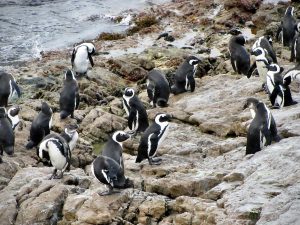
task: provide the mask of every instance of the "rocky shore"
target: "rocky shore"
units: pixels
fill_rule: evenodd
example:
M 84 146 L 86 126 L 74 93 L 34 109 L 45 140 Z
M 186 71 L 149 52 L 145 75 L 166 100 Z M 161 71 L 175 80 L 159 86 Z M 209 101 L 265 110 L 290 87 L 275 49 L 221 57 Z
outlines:
M 249 110 L 243 110 L 244 101 L 249 97 L 256 97 L 270 106 L 268 98 L 261 88 L 259 77 L 248 78 L 235 73 L 231 67 L 227 48 L 230 35 L 226 33 L 233 27 L 240 27 L 248 39 L 247 50 L 257 38 L 265 34 L 274 36 L 288 3 L 262 5 L 260 0 L 223 1 L 217 0 L 175 0 L 170 3 L 160 6 L 154 6 L 146 12 L 134 16 L 133 21 L 139 25 L 123 35 L 109 34 L 101 35 L 93 41 L 97 51 L 94 57 L 95 66 L 89 71 L 90 80 L 82 79 L 78 81 L 82 100 L 75 114 L 76 119 L 60 120 L 58 102 L 64 71 L 71 67 L 70 59 L 71 49 L 43 53 L 41 58 L 27 63 L 17 68 L 11 68 L 7 71 L 14 75 L 22 90 L 23 96 L 13 102 L 21 107 L 20 117 L 22 122 L 15 131 L 16 140 L 14 157 L 4 156 L 0 169 L 0 225 L 34 225 L 50 224 L 69 225 L 113 224 L 182 225 L 210 225 L 214 224 L 235 225 L 292 225 L 300 224 L 300 154 L 299 150 L 300 136 L 300 104 L 272 110 L 282 140 L 267 147 L 254 155 L 245 156 L 246 133 L 251 119 Z M 99 196 L 98 193 L 107 189 L 91 175 L 90 165 L 110 133 L 126 128 L 127 122 L 121 101 L 122 91 L 129 86 L 135 88 L 147 108 L 148 115 L 151 121 L 157 112 L 168 112 L 174 116 L 168 136 L 159 151 L 163 161 L 160 166 L 151 166 L 146 162 L 135 164 L 136 151 L 139 141 L 139 136 L 124 143 L 124 156 L 126 176 L 134 181 L 134 187 L 109 196 Z M 79 140 L 72 154 L 71 170 L 60 180 L 48 180 L 53 169 L 39 163 L 35 150 L 25 150 L 31 122 L 39 110 L 42 100 L 47 101 L 54 111 L 52 132 L 61 132 L 65 124 L 77 122 L 79 126 Z M 145 88 L 145 78 L 151 69 L 157 68 L 164 72 L 170 80 L 178 66 L 188 55 L 195 55 L 203 60 L 198 67 L 195 92 L 170 97 L 169 107 L 152 109 L 149 105 Z M 289 61 L 290 51 L 274 40 L 274 46 L 281 66 L 287 69 L 294 67 Z M 176 41 L 155 40 L 159 34 L 169 30 Z M 294 100 L 300 102 L 299 86 L 294 82 L 291 87 Z M 295 14 L 300 16 L 300 3 L 289 3 L 295 5 Z M 96 98 L 97 93 L 108 104 L 104 104 Z

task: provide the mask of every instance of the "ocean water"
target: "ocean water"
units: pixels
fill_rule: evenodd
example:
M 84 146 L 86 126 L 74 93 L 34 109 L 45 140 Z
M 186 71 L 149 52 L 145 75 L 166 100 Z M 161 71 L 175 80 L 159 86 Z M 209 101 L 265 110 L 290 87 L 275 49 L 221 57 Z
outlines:
M 140 11 L 152 5 L 166 2 L 169 0 L 0 0 L 0 66 L 16 64 L 29 59 L 40 57 L 40 51 L 63 49 L 83 40 L 92 39 L 102 32 L 118 32 L 123 31 L 129 27 L 125 24 L 116 24 L 111 21 L 111 16 L 124 15 L 128 15 L 134 11 Z

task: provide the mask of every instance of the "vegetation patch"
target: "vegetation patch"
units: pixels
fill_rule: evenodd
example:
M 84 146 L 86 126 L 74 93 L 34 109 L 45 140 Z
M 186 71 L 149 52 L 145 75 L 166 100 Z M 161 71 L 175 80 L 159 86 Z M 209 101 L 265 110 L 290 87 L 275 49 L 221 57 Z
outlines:
M 146 15 L 139 17 L 134 20 L 134 23 L 135 25 L 127 30 L 127 34 L 130 35 L 134 35 L 132 34 L 136 33 L 145 28 L 151 27 L 153 25 L 158 24 L 158 21 L 155 16 L 149 15 Z
M 117 40 L 125 38 L 125 35 L 120 33 L 112 33 L 105 32 L 101 33 L 98 37 L 98 40 Z

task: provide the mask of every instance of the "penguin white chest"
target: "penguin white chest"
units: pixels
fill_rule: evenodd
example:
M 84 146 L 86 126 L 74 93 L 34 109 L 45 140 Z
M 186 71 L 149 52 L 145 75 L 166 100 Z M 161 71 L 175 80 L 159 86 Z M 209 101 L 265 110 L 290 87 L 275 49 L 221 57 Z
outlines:
M 267 82 L 266 80 L 267 86 L 269 93 L 272 93 L 274 89 L 274 82 L 271 75 L 267 74 Z
M 52 164 L 56 169 L 60 170 L 64 169 L 67 163 L 66 157 L 61 153 L 59 149 L 52 141 L 48 142 L 48 149 L 50 160 Z
M 78 73 L 86 73 L 88 68 L 89 61 L 88 60 L 88 54 L 86 49 L 84 48 L 79 48 L 76 53 L 76 55 L 74 61 L 74 70 Z
M 260 61 L 256 61 L 257 69 L 260 77 L 263 82 L 266 80 L 267 73 L 268 71 L 264 62 Z
M 75 148 L 78 138 L 79 137 L 78 132 L 75 132 L 70 142 L 69 143 L 70 151 L 71 151 Z

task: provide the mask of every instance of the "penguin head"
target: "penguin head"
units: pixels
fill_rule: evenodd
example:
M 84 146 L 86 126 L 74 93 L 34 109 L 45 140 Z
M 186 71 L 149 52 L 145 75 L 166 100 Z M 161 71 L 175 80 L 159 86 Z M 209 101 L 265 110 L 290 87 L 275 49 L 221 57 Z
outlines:
M 7 112 L 5 107 L 0 107 L 0 118 L 4 118 L 7 117 Z
M 237 35 L 242 34 L 241 30 L 240 29 L 235 27 L 235 28 L 230 29 L 228 33 L 232 35 Z
M 75 80 L 76 80 L 75 76 L 72 70 L 68 69 L 65 74 L 65 78 L 64 79 L 68 81 Z
M 282 73 L 284 69 L 277 64 L 273 63 L 271 64 L 266 66 L 266 68 L 269 70 L 267 71 L 273 74 Z
M 135 94 L 135 93 L 134 89 L 130 88 L 126 88 L 123 95 L 125 98 L 130 98 L 134 96 Z
M 53 112 L 52 110 L 46 102 L 42 102 L 41 111 L 45 114 L 51 116 Z
M 155 118 L 155 122 L 158 124 L 165 123 L 163 122 L 168 122 L 172 119 L 172 115 L 163 113 L 160 113 L 156 115 Z
M 288 15 L 293 16 L 294 12 L 294 7 L 290 6 L 286 9 L 285 15 Z
M 197 65 L 200 61 L 201 60 L 194 56 L 189 56 L 186 60 L 189 64 L 189 65 L 193 66 Z
M 127 133 L 123 131 L 117 131 L 113 134 L 112 138 L 115 142 L 120 143 L 124 142 L 125 141 L 130 138 L 130 135 Z
M 18 107 L 13 107 L 9 108 L 8 113 L 11 117 L 13 117 L 17 115 L 18 115 L 19 111 L 20 111 L 20 107 L 16 106 Z
M 66 126 L 64 132 L 71 138 L 74 136 L 77 131 L 78 127 L 79 128 L 77 124 L 70 124 Z
M 247 99 L 244 105 L 243 109 L 249 108 L 252 109 L 256 110 L 257 105 L 260 101 L 258 99 L 254 98 L 250 97 L 252 98 L 247 98 Z
M 267 50 L 266 50 L 261 47 L 258 47 L 254 49 L 251 53 L 251 54 L 255 56 L 257 62 L 258 61 L 262 61 L 266 63 L 264 64 L 269 64 L 268 60 L 266 56 L 268 54 Z

